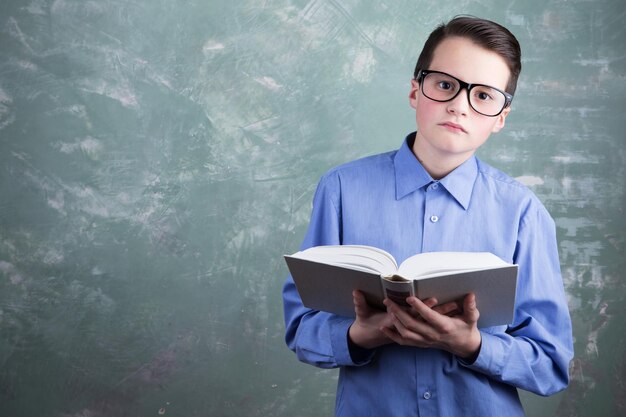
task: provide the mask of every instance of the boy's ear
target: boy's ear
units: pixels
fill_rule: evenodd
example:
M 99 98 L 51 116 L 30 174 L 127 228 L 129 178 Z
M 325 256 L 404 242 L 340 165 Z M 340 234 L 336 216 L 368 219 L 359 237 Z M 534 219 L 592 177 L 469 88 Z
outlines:
M 419 86 L 418 82 L 414 79 L 412 79 L 411 82 L 411 87 L 409 95 L 410 106 L 415 109 L 416 109 L 419 95 Z
M 496 122 L 494 125 L 492 129 L 492 133 L 496 133 L 500 131 L 505 125 L 505 120 L 508 114 L 510 113 L 511 108 L 510 106 L 506 108 L 497 116 L 497 118 Z

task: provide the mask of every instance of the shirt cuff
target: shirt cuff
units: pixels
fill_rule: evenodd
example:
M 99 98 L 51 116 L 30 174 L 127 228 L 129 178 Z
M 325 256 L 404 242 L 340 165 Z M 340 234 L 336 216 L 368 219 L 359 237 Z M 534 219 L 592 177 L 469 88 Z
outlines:
M 481 346 L 477 357 L 474 362 L 467 361 L 460 358 L 458 360 L 460 364 L 470 369 L 491 375 L 501 375 L 505 356 L 505 347 L 503 341 L 499 338 L 489 333 L 481 331 Z
M 348 343 L 349 352 L 353 363 L 357 366 L 368 364 L 374 356 L 375 350 L 361 347 L 354 343 L 349 336 L 349 328 L 346 334 L 346 336 Z
M 356 345 L 349 340 L 348 331 L 355 319 L 337 316 L 336 321 L 331 328 L 331 341 L 333 353 L 338 366 L 357 366 L 364 365 L 370 362 L 374 354 L 374 351 L 362 348 Z

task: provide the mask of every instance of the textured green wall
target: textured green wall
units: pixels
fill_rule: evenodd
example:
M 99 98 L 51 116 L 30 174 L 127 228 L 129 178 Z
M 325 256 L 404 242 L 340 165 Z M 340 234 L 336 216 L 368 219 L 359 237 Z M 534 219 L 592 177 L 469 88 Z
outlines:
M 281 255 L 298 249 L 308 221 L 312 194 L 320 175 L 332 166 L 362 156 L 397 148 L 416 123 L 407 99 L 414 63 L 428 33 L 440 22 L 463 12 L 503 22 L 519 37 L 524 53 L 522 77 L 505 131 L 492 137 L 479 154 L 483 159 L 528 184 L 544 202 L 557 222 L 563 275 L 573 319 L 576 353 L 569 390 L 549 399 L 523 394 L 529 416 L 614 416 L 626 414 L 625 200 L 626 4 L 622 1 L 495 1 L 327 1 L 3 0 L 0 6 L 0 416 L 126 416 L 166 414 L 180 416 L 331 416 L 337 373 L 301 365 L 284 345 L 280 288 L 287 272 Z

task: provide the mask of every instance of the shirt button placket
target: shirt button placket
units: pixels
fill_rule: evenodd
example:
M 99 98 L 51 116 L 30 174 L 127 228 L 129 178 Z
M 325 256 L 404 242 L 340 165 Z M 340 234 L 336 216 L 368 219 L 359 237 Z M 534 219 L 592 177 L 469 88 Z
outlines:
M 432 236 L 437 234 L 438 225 L 437 224 L 440 220 L 439 213 L 440 205 L 439 201 L 441 185 L 437 182 L 433 182 L 426 188 L 425 205 L 424 220 L 422 240 L 422 251 L 431 251 L 435 249 L 432 245 L 433 241 Z

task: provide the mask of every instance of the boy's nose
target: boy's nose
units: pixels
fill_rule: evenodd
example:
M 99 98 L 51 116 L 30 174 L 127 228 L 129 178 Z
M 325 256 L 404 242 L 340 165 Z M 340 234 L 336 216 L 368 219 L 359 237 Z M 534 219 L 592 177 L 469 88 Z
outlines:
M 456 115 L 461 115 L 465 116 L 469 113 L 470 109 L 470 105 L 468 101 L 468 97 L 467 90 L 463 89 L 463 90 L 459 92 L 457 96 L 452 100 L 447 103 L 447 111 Z

